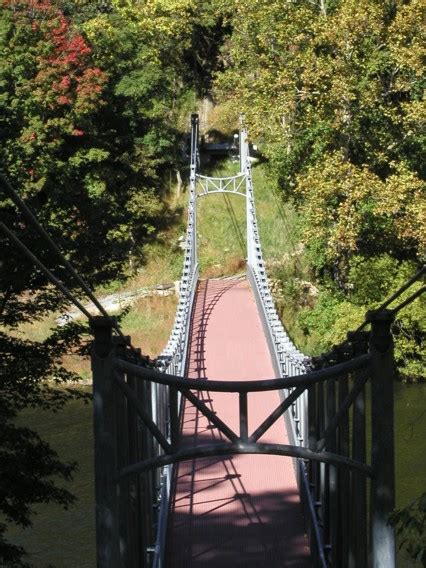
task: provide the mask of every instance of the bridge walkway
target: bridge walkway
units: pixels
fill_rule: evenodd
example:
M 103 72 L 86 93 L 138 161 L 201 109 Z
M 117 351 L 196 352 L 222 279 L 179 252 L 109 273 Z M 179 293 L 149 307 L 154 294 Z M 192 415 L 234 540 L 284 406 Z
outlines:
M 301 505 L 291 458 L 268 455 L 239 455 L 225 458 L 204 458 L 177 464 L 172 489 L 166 556 L 166 568 L 228 568 L 235 567 L 302 568 L 310 566 L 307 540 L 305 536 Z M 199 282 L 193 315 L 190 339 L 188 376 L 195 380 L 212 378 L 226 380 L 269 379 L 275 377 L 263 328 L 249 283 L 242 278 L 220 280 L 208 280 Z M 181 417 L 181 435 L 188 446 L 222 440 L 222 434 L 191 404 L 183 406 Z M 203 392 L 199 395 L 234 431 L 238 432 L 238 397 L 232 394 Z M 249 432 L 253 431 L 279 403 L 277 391 L 252 393 L 248 400 Z M 279 420 L 261 439 L 265 442 L 288 443 L 283 420 Z

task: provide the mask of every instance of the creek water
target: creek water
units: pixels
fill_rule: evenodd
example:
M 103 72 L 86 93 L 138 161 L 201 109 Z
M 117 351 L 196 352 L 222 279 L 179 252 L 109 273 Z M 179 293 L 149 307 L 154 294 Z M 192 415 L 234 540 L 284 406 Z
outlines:
M 42 437 L 48 440 L 64 461 L 78 461 L 79 467 L 73 481 L 67 484 L 67 488 L 78 497 L 76 504 L 66 511 L 57 506 L 49 505 L 37 507 L 37 514 L 32 528 L 24 530 L 11 530 L 8 535 L 13 542 L 24 546 L 29 553 L 29 561 L 37 568 L 95 568 L 95 547 L 93 463 L 92 409 L 90 404 L 75 401 L 68 404 L 61 412 L 54 414 L 50 412 L 37 410 L 28 410 L 19 418 L 22 424 L 38 431 Z M 397 506 L 404 506 L 426 489 L 425 477 L 426 467 L 426 384 L 406 385 L 397 383 L 395 387 L 396 480 L 397 496 Z M 398 568 L 420 568 L 420 564 L 408 559 L 404 553 L 398 553 Z

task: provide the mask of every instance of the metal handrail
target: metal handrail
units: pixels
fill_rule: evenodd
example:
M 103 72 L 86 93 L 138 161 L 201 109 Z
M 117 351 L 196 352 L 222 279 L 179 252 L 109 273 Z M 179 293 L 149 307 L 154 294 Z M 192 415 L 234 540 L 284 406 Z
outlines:
M 179 287 L 179 300 L 173 326 L 166 346 L 156 361 L 156 368 L 167 375 L 176 375 L 183 376 L 185 372 L 189 340 L 190 323 L 199 274 L 197 255 L 196 210 L 196 173 L 198 158 L 198 115 L 191 115 L 191 148 L 190 179 L 186 238 L 182 274 Z M 171 466 L 164 463 L 159 490 L 159 515 L 157 535 L 154 553 L 153 568 L 162 568 L 164 561 L 165 538 L 170 495 L 171 479 Z M 165 416 L 166 423 L 165 428 L 168 432 L 168 439 L 170 443 L 173 435 L 173 429 L 170 416 L 170 390 L 166 386 L 158 384 L 153 384 L 151 405 L 154 418 Z M 156 453 L 158 459 L 161 455 L 161 447 L 159 446 Z
M 291 340 L 282 323 L 276 309 L 270 289 L 265 264 L 263 257 L 257 220 L 255 206 L 251 167 L 249 156 L 246 130 L 242 129 L 240 136 L 240 144 L 245 146 L 245 150 L 242 154 L 244 161 L 241 168 L 246 175 L 247 215 L 247 267 L 248 277 L 253 289 L 266 333 L 276 373 L 279 377 L 297 376 L 307 374 L 310 369 L 310 359 L 297 349 Z M 293 403 L 291 415 L 291 425 L 294 443 L 303 446 L 307 446 L 308 435 L 307 418 L 307 393 L 305 392 Z M 284 393 L 286 397 L 291 393 L 292 389 L 285 389 Z
M 153 383 L 170 386 L 176 388 L 189 389 L 193 391 L 204 391 L 232 393 L 249 393 L 270 391 L 280 389 L 290 389 L 310 386 L 331 379 L 336 379 L 344 375 L 367 368 L 371 361 L 371 355 L 363 354 L 347 361 L 319 370 L 306 373 L 302 375 L 298 374 L 287 377 L 282 377 L 274 379 L 264 379 L 239 381 L 210 379 L 198 379 L 197 381 L 177 375 L 166 374 L 120 358 L 115 359 L 113 363 L 114 368 Z
M 198 155 L 198 117 L 192 115 L 191 150 L 190 179 L 187 226 L 182 275 L 179 287 L 179 301 L 173 327 L 166 346 L 156 361 L 156 365 L 162 372 L 184 376 L 185 370 L 189 338 L 190 321 L 199 272 L 197 257 L 196 220 L 196 174 Z
M 262 249 L 256 215 L 250 158 L 246 129 L 240 129 L 240 155 L 241 171 L 246 174 L 247 238 L 247 274 L 253 290 L 267 338 L 276 376 L 281 377 L 290 377 L 305 375 L 311 370 L 311 360 L 296 348 L 285 329 L 276 310 L 270 289 Z M 309 483 L 307 467 L 301 456 L 293 454 L 299 489 L 304 503 L 311 535 L 311 540 L 318 554 L 318 566 L 325 568 L 326 564 L 326 554 L 313 498 Z M 294 447 L 304 452 L 309 450 L 309 439 L 308 392 L 306 388 L 292 403 L 286 416 L 288 435 Z M 281 399 L 290 398 L 296 389 L 289 387 L 280 391 Z

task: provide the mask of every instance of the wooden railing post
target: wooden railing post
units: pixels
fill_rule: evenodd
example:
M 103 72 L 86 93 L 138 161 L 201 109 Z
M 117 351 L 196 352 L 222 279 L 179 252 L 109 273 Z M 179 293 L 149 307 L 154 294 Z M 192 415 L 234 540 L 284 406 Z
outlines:
M 373 568 L 395 568 L 395 543 L 394 530 L 388 523 L 388 517 L 395 505 L 394 438 L 394 408 L 393 385 L 395 374 L 395 369 L 393 353 L 393 342 L 390 329 L 393 319 L 392 313 L 387 310 L 368 312 L 367 317 L 372 326 L 369 347 L 372 358 L 371 398 L 371 419 L 372 445 L 371 464 L 373 471 L 373 477 L 371 483 L 371 529 L 372 563 Z
M 118 488 L 114 478 L 117 471 L 116 422 L 116 412 L 115 389 L 113 375 L 113 367 L 114 351 L 112 343 L 112 331 L 113 319 L 105 317 L 94 317 L 91 324 L 95 337 L 92 348 L 93 395 L 94 419 L 95 473 L 96 531 L 97 568 L 120 568 L 119 517 Z

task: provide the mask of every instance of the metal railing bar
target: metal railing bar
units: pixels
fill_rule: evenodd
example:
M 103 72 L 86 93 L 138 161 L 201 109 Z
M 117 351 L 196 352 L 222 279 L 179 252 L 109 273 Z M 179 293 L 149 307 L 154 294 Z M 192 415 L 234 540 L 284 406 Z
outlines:
M 192 392 L 187 389 L 179 388 L 179 390 L 182 394 L 185 397 L 211 422 L 232 442 L 236 442 L 240 439 L 234 431 L 230 428 L 212 411 L 198 398 Z
M 135 409 L 143 422 L 160 445 L 164 451 L 169 455 L 172 451 L 172 447 L 157 426 L 152 420 L 140 400 L 133 391 L 118 374 L 114 374 L 114 379 L 117 385 Z
M 290 393 L 284 400 L 262 423 L 250 436 L 248 439 L 248 443 L 253 443 L 257 441 L 276 421 L 279 417 L 283 415 L 293 403 L 307 388 L 303 386 L 304 387 L 299 387 Z
M 208 445 L 203 445 L 192 448 L 184 448 L 171 455 L 163 455 L 141 461 L 123 468 L 117 473 L 116 480 L 120 481 L 132 475 L 167 465 L 198 458 L 239 455 L 240 454 L 265 454 L 283 456 L 320 462 L 338 467 L 344 467 L 356 470 L 369 477 L 373 476 L 372 468 L 368 465 L 357 461 L 347 457 L 327 452 L 317 452 L 298 446 L 280 444 L 264 443 L 257 443 L 251 444 L 238 442 L 240 443 L 225 444 L 221 443 Z
M 208 191 L 208 193 L 201 193 L 197 194 L 197 198 L 201 198 L 207 195 L 218 194 L 223 194 L 223 193 L 235 195 L 239 195 L 245 198 L 246 194 L 236 190 L 237 191 L 231 190 L 224 190 L 220 189 L 222 190 L 216 190 Z
M 344 374 L 367 367 L 371 361 L 371 354 L 364 354 L 349 361 L 303 375 L 275 379 L 261 380 L 232 381 L 210 380 L 205 379 L 196 380 L 163 373 L 131 363 L 122 359 L 115 359 L 113 365 L 120 370 L 126 371 L 145 380 L 149 380 L 156 383 L 172 386 L 179 388 L 202 391 L 223 392 L 257 392 L 281 389 L 287 389 L 299 387 L 306 387 L 319 382 L 338 377 Z
M 179 415 L 179 411 L 178 390 L 173 387 L 169 387 L 169 405 L 170 427 L 170 439 L 173 452 L 178 448 L 179 440 L 179 428 L 180 424 Z
M 242 178 L 242 179 L 246 177 L 246 173 L 240 173 L 234 176 L 224 177 L 215 177 L 205 176 L 200 174 L 196 174 L 197 181 L 198 180 L 204 180 L 217 182 L 224 181 L 229 181 L 236 180 L 240 178 Z
M 402 309 L 408 305 L 423 294 L 426 290 L 426 286 L 424 286 L 415 292 L 404 301 L 396 307 L 391 310 L 391 313 L 394 315 L 400 311 Z
M 248 407 L 247 392 L 240 392 L 239 397 L 240 431 L 240 441 L 244 443 L 248 442 Z
M 320 440 L 317 441 L 316 451 L 321 452 L 326 446 L 331 435 L 334 433 L 340 422 L 364 387 L 369 377 L 368 372 L 363 375 L 359 375 L 355 384 L 352 389 L 345 398 L 340 407 L 327 427 Z

